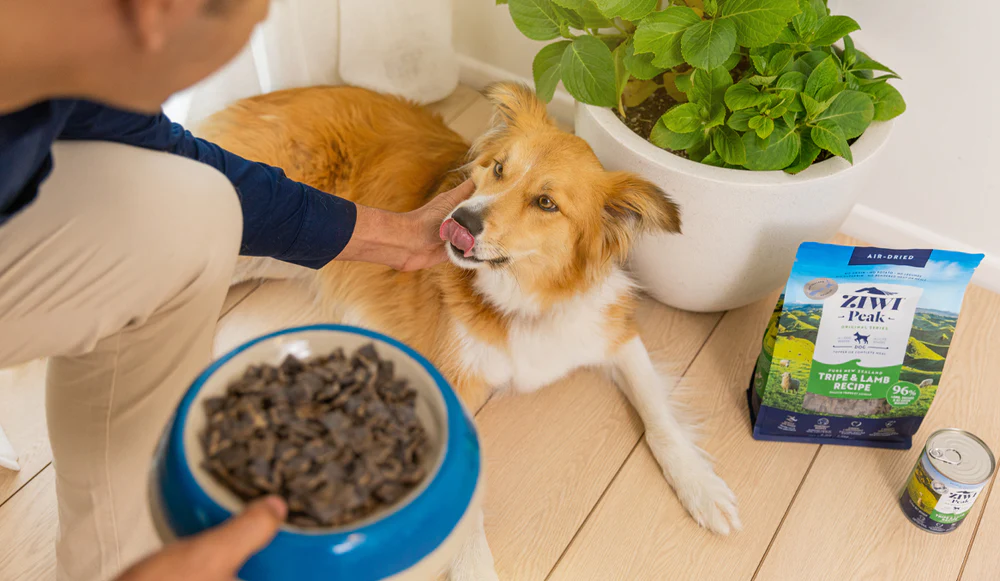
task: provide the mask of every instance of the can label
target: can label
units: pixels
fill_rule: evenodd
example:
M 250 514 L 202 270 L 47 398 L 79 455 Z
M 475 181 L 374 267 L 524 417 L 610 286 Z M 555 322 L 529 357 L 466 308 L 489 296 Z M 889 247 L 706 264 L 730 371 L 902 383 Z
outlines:
M 985 484 L 969 485 L 958 483 L 946 478 L 930 464 L 927 452 L 921 454 L 900 498 L 900 504 L 903 511 L 911 521 L 919 527 L 930 532 L 941 533 L 951 532 L 959 526 L 974 505 L 975 501 Z

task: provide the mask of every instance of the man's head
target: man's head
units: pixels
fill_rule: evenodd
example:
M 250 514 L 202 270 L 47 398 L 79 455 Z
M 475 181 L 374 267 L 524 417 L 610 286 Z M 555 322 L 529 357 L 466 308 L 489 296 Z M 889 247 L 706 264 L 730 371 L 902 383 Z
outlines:
M 255 25 L 266 16 L 269 0 L 31 0 L 0 0 L 0 76 L 6 80 L 0 89 L 0 113 L 22 107 L 34 101 L 56 97 L 83 97 L 134 110 L 156 112 L 170 95 L 203 79 L 231 59 L 246 43 Z

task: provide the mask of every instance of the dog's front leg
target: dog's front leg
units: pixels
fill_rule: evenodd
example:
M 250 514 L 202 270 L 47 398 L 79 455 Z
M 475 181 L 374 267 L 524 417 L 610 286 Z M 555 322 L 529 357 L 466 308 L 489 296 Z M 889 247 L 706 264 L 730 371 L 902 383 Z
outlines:
M 706 453 L 695 444 L 691 427 L 679 422 L 674 408 L 669 399 L 669 386 L 656 370 L 641 339 L 637 336 L 621 346 L 611 361 L 616 383 L 628 398 L 639 414 L 645 426 L 645 437 L 668 482 L 673 488 L 682 504 L 698 524 L 720 534 L 728 534 L 731 528 L 738 530 L 741 526 L 738 516 L 735 496 L 723 480 L 715 473 Z
M 483 519 L 483 513 L 481 508 L 475 518 L 477 519 L 472 531 L 455 558 L 449 567 L 448 581 L 499 581 L 495 571 L 494 560 L 486 538 Z

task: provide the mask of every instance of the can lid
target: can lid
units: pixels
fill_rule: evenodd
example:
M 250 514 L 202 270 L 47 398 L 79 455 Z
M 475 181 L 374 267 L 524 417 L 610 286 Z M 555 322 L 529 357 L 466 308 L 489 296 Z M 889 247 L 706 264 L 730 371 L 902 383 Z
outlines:
M 981 484 L 989 479 L 995 468 L 995 459 L 989 448 L 977 437 L 965 431 L 956 429 L 943 429 L 934 433 L 929 437 L 925 448 L 931 465 L 947 478 L 959 483 L 974 485 Z

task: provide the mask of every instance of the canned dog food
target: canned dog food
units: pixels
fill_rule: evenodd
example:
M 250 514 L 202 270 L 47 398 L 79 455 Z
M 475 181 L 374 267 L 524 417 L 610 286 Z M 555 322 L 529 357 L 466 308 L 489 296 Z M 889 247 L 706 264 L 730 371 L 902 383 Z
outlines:
M 995 460 L 993 454 L 983 441 L 968 432 L 956 429 L 943 429 L 935 432 L 930 436 L 900 497 L 900 506 L 910 521 L 923 530 L 934 533 L 946 533 L 955 530 L 962 522 L 974 505 L 976 499 L 991 477 L 995 468 Z

